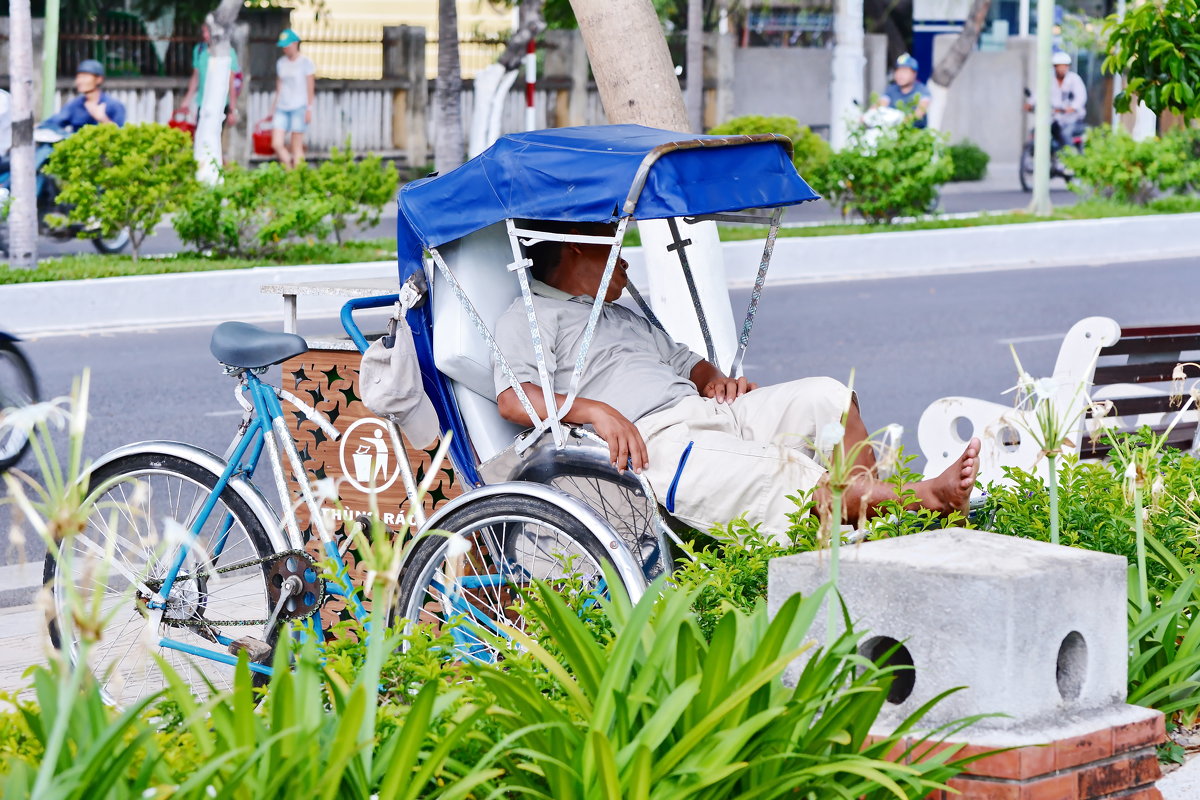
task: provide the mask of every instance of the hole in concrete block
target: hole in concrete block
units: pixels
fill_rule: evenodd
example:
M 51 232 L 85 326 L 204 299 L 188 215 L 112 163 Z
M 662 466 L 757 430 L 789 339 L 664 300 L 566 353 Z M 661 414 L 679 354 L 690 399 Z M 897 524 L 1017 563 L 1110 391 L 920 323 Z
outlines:
M 952 423 L 952 428 L 954 435 L 958 442 L 964 444 L 969 441 L 974 434 L 974 426 L 970 419 L 961 416 L 955 418 Z
M 912 656 L 907 647 L 894 638 L 883 636 L 876 636 L 865 641 L 859 648 L 860 655 L 885 667 L 901 667 L 893 675 L 893 681 L 888 694 L 887 701 L 893 704 L 901 704 L 910 696 L 914 688 L 916 675 Z
M 1006 425 L 1000 428 L 997 434 L 997 442 L 1002 450 L 1006 452 L 1013 452 L 1020 448 L 1021 438 L 1020 432 L 1011 426 Z
M 1080 694 L 1086 677 L 1087 667 L 1087 645 L 1083 636 L 1078 631 L 1071 631 L 1063 640 L 1059 648 L 1056 667 L 1056 681 L 1060 695 L 1065 700 L 1075 700 Z

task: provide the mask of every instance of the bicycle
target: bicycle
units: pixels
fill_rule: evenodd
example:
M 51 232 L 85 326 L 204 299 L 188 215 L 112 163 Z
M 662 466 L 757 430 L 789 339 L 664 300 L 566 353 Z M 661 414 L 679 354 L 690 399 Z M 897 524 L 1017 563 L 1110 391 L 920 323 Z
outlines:
M 311 486 L 284 416 L 285 402 L 335 440 L 341 435 L 318 410 L 261 377 L 270 367 L 308 351 L 306 340 L 294 334 L 269 332 L 244 323 L 226 322 L 215 328 L 210 348 L 228 375 L 239 381 L 235 395 L 245 413 L 224 457 L 178 442 L 144 442 L 123 447 L 104 456 L 91 470 L 89 503 L 95 506 L 89 524 L 63 552 L 47 554 L 44 572 L 58 614 L 49 626 L 53 643 L 74 661 L 83 631 L 70 623 L 72 598 L 100 591 L 101 628 L 91 664 L 108 702 L 124 706 L 165 686 L 163 675 L 148 666 L 140 643 L 150 629 L 158 653 L 198 694 L 231 688 L 239 652 L 245 650 L 256 681 L 266 682 L 276 642 L 288 623 L 294 623 L 298 636 L 323 641 L 319 612 L 327 595 L 343 596 L 353 618 L 365 625 L 369 618 L 343 560 L 349 539 L 338 545 Z M 417 543 L 404 573 L 393 618 L 413 625 L 473 621 L 478 626 L 454 625 L 451 631 L 461 657 L 487 661 L 498 658 L 497 646 L 478 634 L 480 628 L 500 633 L 511 620 L 516 585 L 573 572 L 588 586 L 602 586 L 602 563 L 612 563 L 603 543 L 559 505 L 526 494 L 514 499 L 501 485 L 472 492 L 472 499 L 426 521 L 410 467 L 400 459 L 414 524 L 465 536 L 470 547 L 451 549 L 449 537 L 431 536 Z M 289 470 L 325 556 L 329 578 L 305 548 L 287 481 Z M 265 453 L 283 512 L 278 515 L 251 481 Z M 397 453 L 405 452 L 395 426 L 388 425 Z M 350 321 L 354 337 L 366 343 Z M 574 513 L 587 517 L 581 503 Z M 398 296 L 381 298 L 390 305 Z
M 0 331 L 0 421 L 13 412 L 39 401 L 40 396 L 37 378 L 30 362 L 16 343 L 20 339 Z M 17 463 L 27 451 L 30 445 L 29 433 L 22 425 L 0 425 L 0 473 L 5 472 Z

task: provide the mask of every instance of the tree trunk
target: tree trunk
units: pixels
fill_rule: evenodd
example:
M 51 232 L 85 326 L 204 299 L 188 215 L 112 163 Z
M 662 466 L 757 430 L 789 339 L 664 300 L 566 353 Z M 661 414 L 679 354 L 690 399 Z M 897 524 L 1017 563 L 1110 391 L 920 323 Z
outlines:
M 32 27 L 29 0 L 11 0 L 10 8 L 9 73 L 11 77 L 12 109 L 12 143 L 10 161 L 10 189 L 12 193 L 8 219 L 9 231 L 9 262 L 12 267 L 35 268 L 38 260 L 38 223 L 36 189 L 35 151 L 33 138 L 34 73 L 32 43 Z
M 703 133 L 704 42 L 704 27 L 703 0 L 688 0 L 687 15 L 686 62 L 686 105 L 692 132 Z
M 231 74 L 231 46 L 238 14 L 243 4 L 242 0 L 221 0 L 220 5 L 206 19 L 211 35 L 204 91 L 201 99 L 194 145 L 194 153 L 198 166 L 197 179 L 211 185 L 218 182 L 223 161 L 222 146 L 222 132 Z
M 462 164 L 464 151 L 461 103 L 462 82 L 459 52 L 456 0 L 439 0 L 438 37 L 438 71 L 435 89 L 435 140 L 434 145 L 435 171 L 444 174 Z
M 633 123 L 677 131 L 688 131 L 690 127 L 686 110 L 665 38 L 651 0 L 570 0 L 584 40 L 605 112 L 610 123 Z
M 991 0 L 973 0 L 962 29 L 946 55 L 935 65 L 930 81 L 931 102 L 927 114 L 928 126 L 936 130 L 941 128 L 950 86 L 965 64 L 975 47 L 989 12 Z

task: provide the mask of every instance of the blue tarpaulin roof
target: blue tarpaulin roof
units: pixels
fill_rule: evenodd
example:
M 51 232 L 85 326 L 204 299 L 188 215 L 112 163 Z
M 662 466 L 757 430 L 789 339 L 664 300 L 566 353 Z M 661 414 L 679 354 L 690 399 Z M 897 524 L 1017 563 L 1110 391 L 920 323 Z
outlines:
M 791 205 L 819 198 L 795 170 L 785 141 L 751 141 L 745 137 L 698 136 L 633 125 L 607 125 L 543 130 L 506 135 L 480 155 L 447 174 L 410 182 L 399 191 L 398 248 L 402 278 L 421 264 L 422 250 L 440 245 L 509 218 L 591 222 L 611 221 L 627 215 L 627 200 L 637 201 L 632 215 L 638 219 L 656 219 Z M 649 172 L 639 176 L 639 167 L 650 160 Z M 644 178 L 640 195 L 635 189 Z

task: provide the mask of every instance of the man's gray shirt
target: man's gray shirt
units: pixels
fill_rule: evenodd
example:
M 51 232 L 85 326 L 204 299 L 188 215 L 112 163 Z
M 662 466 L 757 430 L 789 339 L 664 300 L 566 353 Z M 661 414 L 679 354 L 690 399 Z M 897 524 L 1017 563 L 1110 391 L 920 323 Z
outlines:
M 703 358 L 672 339 L 634 311 L 613 303 L 603 304 L 579 386 L 578 397 L 608 403 L 631 421 L 675 405 L 683 398 L 699 394 L 689 378 L 691 370 Z M 546 366 L 556 392 L 566 395 L 593 301 L 589 296 L 573 296 L 541 282 L 531 280 L 534 306 L 539 324 Z M 541 385 L 523 298 L 518 298 L 498 320 L 494 334 L 499 348 L 519 382 Z M 493 363 L 496 396 L 511 386 L 498 365 Z

